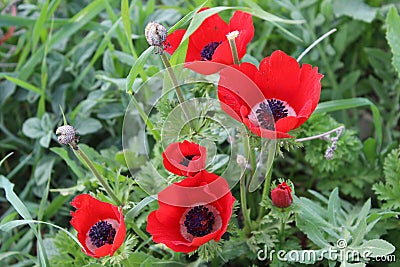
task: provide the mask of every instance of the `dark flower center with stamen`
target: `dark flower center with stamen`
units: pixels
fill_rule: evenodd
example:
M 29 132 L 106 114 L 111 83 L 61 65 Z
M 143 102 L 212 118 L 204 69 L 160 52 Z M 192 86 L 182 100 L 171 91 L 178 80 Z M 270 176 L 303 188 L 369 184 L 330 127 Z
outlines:
M 215 217 L 213 213 L 206 207 L 202 205 L 200 205 L 193 208 L 186 214 L 184 224 L 187 229 L 187 232 L 191 234 L 195 237 L 200 237 L 204 236 L 208 234 L 212 231 L 215 220 Z
M 94 225 L 90 228 L 89 233 L 90 240 L 94 246 L 98 247 L 97 248 L 101 247 L 106 244 L 112 244 L 114 240 L 114 238 L 116 234 L 116 230 L 113 228 L 111 224 L 105 221 L 99 221 Z
M 274 123 L 280 119 L 288 116 L 288 109 L 287 109 L 282 101 L 275 99 L 267 99 L 267 103 L 264 102 L 260 103 L 259 107 L 256 111 L 258 121 L 260 125 L 260 127 L 270 130 L 274 130 Z M 272 121 L 272 117 L 273 115 L 273 119 Z M 268 107 L 267 105 L 268 102 Z
M 187 155 L 186 157 L 185 155 L 183 159 L 181 163 L 180 161 L 180 164 L 186 167 L 188 167 L 188 166 L 190 162 L 196 155 Z
M 204 47 L 201 52 L 201 60 L 204 61 L 208 60 L 212 60 L 212 57 L 216 49 L 222 42 L 211 42 L 205 46 Z

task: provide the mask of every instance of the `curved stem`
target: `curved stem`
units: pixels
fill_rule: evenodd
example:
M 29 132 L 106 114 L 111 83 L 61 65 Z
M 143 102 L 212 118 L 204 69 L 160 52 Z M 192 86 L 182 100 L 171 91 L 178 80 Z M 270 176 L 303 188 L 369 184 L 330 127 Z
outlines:
M 71 147 L 72 147 L 74 152 L 80 156 L 95 176 L 106 191 L 107 193 L 114 201 L 118 206 L 122 206 L 122 204 L 120 200 L 118 198 L 113 192 L 108 184 L 94 166 L 90 160 L 84 152 L 80 149 L 75 149 L 76 147 L 75 148 L 72 144 Z

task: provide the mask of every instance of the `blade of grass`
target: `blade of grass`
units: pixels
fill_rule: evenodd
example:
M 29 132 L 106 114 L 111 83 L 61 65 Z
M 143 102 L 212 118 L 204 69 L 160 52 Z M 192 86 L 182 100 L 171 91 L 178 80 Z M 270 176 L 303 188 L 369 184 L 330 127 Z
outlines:
M 20 215 L 22 217 L 26 220 L 32 220 L 31 214 L 28 209 L 17 195 L 13 191 L 14 184 L 12 183 L 3 176 L 0 176 L 0 188 L 3 188 L 5 192 L 6 198 L 13 207 Z M 43 239 L 33 223 L 30 221 L 29 225 L 34 232 L 38 242 L 38 251 L 40 263 L 41 266 L 49 266 L 49 262 L 47 257 L 43 243 Z M 1 225 L 0 229 L 2 229 Z
M 32 34 L 31 37 L 32 47 L 31 45 L 32 51 L 32 53 L 36 50 L 39 39 L 41 32 L 44 28 L 44 25 L 46 20 L 49 3 L 49 0 L 47 0 L 43 5 L 41 8 L 41 11 L 38 18 L 37 19 L 33 28 Z
M 20 79 L 8 76 L 5 76 L 6 79 L 25 89 L 36 93 L 41 94 L 42 90 L 39 88 L 24 81 Z
M 48 45 L 49 50 L 62 41 L 67 38 L 74 34 L 101 12 L 104 9 L 103 0 L 95 0 L 90 4 L 69 20 L 69 23 L 60 28 L 54 35 L 50 41 Z M 19 79 L 23 80 L 27 80 L 33 72 L 36 65 L 40 62 L 43 57 L 44 53 L 44 46 L 42 45 L 29 59 L 21 68 L 24 70 L 19 73 Z

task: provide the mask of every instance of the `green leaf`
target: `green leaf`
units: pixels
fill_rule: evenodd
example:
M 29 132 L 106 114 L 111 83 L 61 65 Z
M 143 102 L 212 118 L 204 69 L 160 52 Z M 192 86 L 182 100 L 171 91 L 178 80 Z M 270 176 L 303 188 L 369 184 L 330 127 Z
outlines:
M 399 28 L 400 22 L 400 17 L 395 7 L 392 7 L 389 12 L 387 18 L 386 22 L 387 24 L 387 30 L 386 37 L 388 41 L 390 47 L 393 54 L 392 63 L 397 72 L 400 78 L 400 26 Z
M 98 131 L 102 128 L 102 125 L 99 120 L 91 118 L 84 118 L 77 120 L 76 119 L 75 126 L 76 130 L 79 135 L 84 135 L 94 133 Z
M 31 138 L 34 139 L 39 138 L 45 135 L 47 133 L 42 129 L 41 124 L 41 120 L 37 118 L 29 118 L 29 119 L 25 121 L 22 127 L 22 131 L 26 136 Z
M 37 224 L 43 224 L 51 226 L 56 228 L 64 232 L 65 233 L 73 240 L 84 250 L 84 248 L 76 237 L 72 234 L 66 230 L 61 227 L 51 223 L 47 222 L 34 220 L 30 219 L 29 220 L 25 219 L 27 220 L 15 220 L 2 224 L 0 224 L 0 230 L 8 232 L 17 227 L 23 225 L 36 223 Z
M 141 54 L 132 67 L 127 78 L 126 87 L 126 92 L 133 93 L 133 89 L 132 87 L 135 80 L 139 73 L 142 69 L 149 56 L 153 53 L 154 49 L 154 47 L 150 46 Z
M 356 20 L 359 20 L 370 23 L 371 22 L 375 19 L 377 11 L 377 8 L 374 8 L 364 3 L 363 0 L 350 0 L 352 1 L 344 0 L 334 0 L 333 3 L 333 10 L 335 14 L 335 15 L 339 17 L 344 15 L 349 16 Z
M 43 92 L 39 88 L 24 81 L 20 79 L 8 76 L 5 76 L 6 79 L 25 89 L 35 93 L 41 94 Z
M 377 143 L 376 139 L 372 138 L 368 138 L 368 139 L 364 141 L 363 147 L 363 151 L 366 157 L 366 158 L 372 166 L 374 164 L 377 154 Z
M 136 206 L 131 209 L 126 213 L 125 218 L 129 220 L 133 220 L 135 217 L 139 215 L 143 208 L 144 208 L 151 203 L 157 199 L 157 195 L 152 195 L 145 198 L 138 203 L 137 202 Z
M 366 106 L 369 106 L 372 112 L 375 130 L 376 140 L 377 138 L 377 145 L 379 149 L 382 142 L 382 121 L 380 113 L 376 105 L 366 98 L 352 98 L 350 99 L 335 100 L 319 103 L 316 109 L 313 114 L 327 113 L 330 112 L 349 109 Z
M 329 198 L 328 207 L 328 212 L 329 222 L 334 225 L 337 225 L 337 217 L 340 212 L 340 201 L 338 192 L 338 188 L 336 187 L 331 193 Z
M 16 89 L 16 85 L 10 81 L 9 80 L 5 80 L 0 82 L 0 106 L 4 106 L 3 105 L 10 96 L 14 93 Z
M 84 177 L 84 173 L 82 173 L 76 162 L 77 161 L 72 160 L 68 155 L 68 149 L 59 147 L 54 147 L 49 149 L 55 153 L 63 159 L 70 168 L 75 174 L 78 177 Z
M 361 251 L 367 251 L 371 253 L 369 257 L 374 257 L 387 255 L 392 253 L 395 251 L 395 247 L 393 245 L 386 241 L 381 239 L 375 239 L 364 242 L 360 247 Z
M 14 184 L 4 177 L 5 176 L 0 175 L 0 188 L 4 189 L 6 194 L 6 198 L 18 213 L 25 219 L 32 219 L 32 217 L 28 209 L 20 199 L 14 192 L 13 190 L 14 186 Z

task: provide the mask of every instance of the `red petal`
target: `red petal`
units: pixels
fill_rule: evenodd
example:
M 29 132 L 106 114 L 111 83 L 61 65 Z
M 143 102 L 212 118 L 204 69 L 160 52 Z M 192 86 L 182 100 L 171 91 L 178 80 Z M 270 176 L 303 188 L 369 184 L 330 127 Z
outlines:
M 277 50 L 272 53 L 270 57 L 267 57 L 261 61 L 259 69 L 260 71 L 256 74 L 255 79 L 256 82 L 264 93 L 266 99 L 276 98 L 288 102 L 297 113 L 299 111 L 298 106 L 291 105 L 295 92 L 299 89 L 300 81 L 300 69 L 299 65 L 295 59 L 285 54 L 284 52 Z
M 214 14 L 203 21 L 203 22 L 199 27 L 190 37 L 191 42 L 189 45 L 188 53 L 192 53 L 194 51 L 201 51 L 205 46 L 211 42 L 218 42 L 226 40 L 226 35 L 229 31 L 229 25 L 223 20 L 221 18 L 218 14 Z M 203 13 L 208 11 L 202 11 Z
M 223 87 L 230 91 L 238 97 L 240 105 L 244 106 L 251 107 L 262 101 L 264 97 L 262 93 L 258 88 L 256 84 L 252 81 L 251 77 L 253 77 L 257 71 L 256 67 L 250 63 L 243 63 L 239 66 L 231 67 L 227 67 L 221 70 L 220 77 L 218 84 L 219 87 Z M 225 104 L 229 105 L 232 109 L 236 111 L 240 110 L 240 107 L 230 105 L 229 100 Z M 223 102 L 224 100 L 220 98 L 220 101 Z M 226 95 L 231 99 L 227 93 Z
M 182 39 L 186 31 L 187 30 L 182 29 L 178 29 L 167 36 L 165 43 L 166 46 L 165 51 L 172 55 L 179 46 Z
M 237 30 L 239 31 L 239 35 L 235 40 L 239 58 L 240 59 L 244 56 L 246 52 L 246 48 L 247 44 L 251 41 L 254 35 L 254 28 L 252 18 L 252 16 L 248 13 L 240 11 L 236 11 L 232 17 L 230 21 L 230 32 Z

